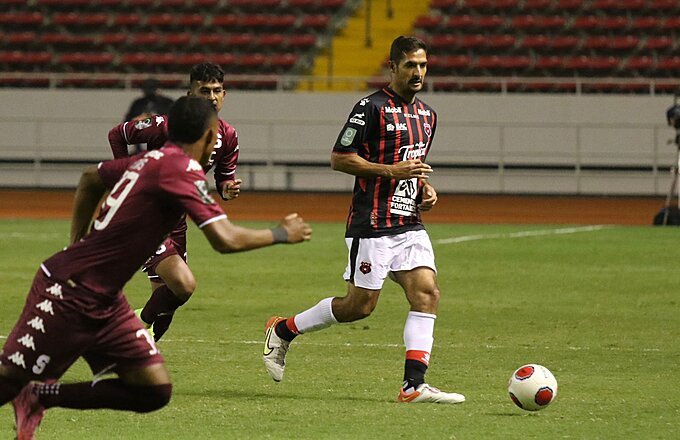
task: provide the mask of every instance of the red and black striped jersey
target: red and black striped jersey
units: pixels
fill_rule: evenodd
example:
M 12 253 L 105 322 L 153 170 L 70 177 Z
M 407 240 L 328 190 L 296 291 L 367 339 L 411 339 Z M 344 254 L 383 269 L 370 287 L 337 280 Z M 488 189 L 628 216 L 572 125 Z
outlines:
M 335 154 L 356 154 L 371 163 L 392 164 L 405 160 L 418 159 L 425 161 L 435 134 L 437 116 L 433 109 L 416 97 L 412 104 L 405 101 L 388 86 L 358 101 L 352 110 L 333 148 Z M 418 179 L 399 180 L 380 177 L 356 177 L 353 192 L 353 196 L 347 221 L 346 236 L 364 238 L 398 234 L 406 231 L 423 229 L 420 213 L 417 206 L 420 202 L 423 183 Z

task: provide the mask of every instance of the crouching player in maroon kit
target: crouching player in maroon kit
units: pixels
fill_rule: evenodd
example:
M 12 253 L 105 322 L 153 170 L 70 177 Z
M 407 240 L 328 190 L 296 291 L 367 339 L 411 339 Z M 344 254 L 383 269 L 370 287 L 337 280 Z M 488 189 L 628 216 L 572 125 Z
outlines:
M 196 279 L 187 264 L 186 239 L 187 223 L 182 219 L 175 229 L 160 246 L 144 265 L 144 269 L 151 283 L 152 295 L 143 308 L 136 311 L 157 342 L 168 329 L 176 310 L 189 300 L 196 287 Z M 206 173 L 213 167 L 216 186 L 220 197 L 224 200 L 234 199 L 239 196 L 241 180 L 235 178 L 235 174 L 239 152 L 239 144 L 236 130 L 225 121 L 219 118 L 219 128 L 213 153 L 202 168 Z M 146 144 L 148 150 L 158 149 L 164 145 L 167 140 L 167 115 L 151 115 L 145 119 L 123 123 L 111 129 L 108 136 L 111 149 L 115 158 L 128 157 L 128 144 Z M 193 66 L 190 72 L 188 95 L 201 97 L 211 102 L 218 114 L 222 108 L 226 93 L 223 86 L 224 72 L 219 65 L 212 63 L 202 63 Z
M 13 399 L 18 439 L 32 439 L 46 408 L 98 409 L 103 408 L 141 412 L 157 410 L 169 402 L 171 395 L 171 380 L 152 337 L 127 303 L 122 288 L 186 213 L 199 226 L 214 249 L 222 253 L 243 251 L 285 242 L 294 244 L 311 238 L 311 228 L 296 214 L 287 215 L 276 228 L 259 230 L 238 227 L 228 221 L 222 209 L 209 195 L 202 166 L 210 158 L 218 131 L 218 119 L 214 108 L 205 99 L 182 97 L 174 104 L 169 113 L 169 141 L 163 148 L 127 158 L 104 162 L 85 171 L 76 192 L 70 246 L 44 261 L 37 273 L 18 321 L 8 337 L 0 355 L 0 407 Z M 81 355 L 95 373 L 93 382 L 66 384 L 55 382 Z M 90 233 L 86 235 L 93 215 L 105 191 L 110 188 L 110 192 Z M 118 374 L 116 379 L 103 379 L 103 375 L 112 372 Z

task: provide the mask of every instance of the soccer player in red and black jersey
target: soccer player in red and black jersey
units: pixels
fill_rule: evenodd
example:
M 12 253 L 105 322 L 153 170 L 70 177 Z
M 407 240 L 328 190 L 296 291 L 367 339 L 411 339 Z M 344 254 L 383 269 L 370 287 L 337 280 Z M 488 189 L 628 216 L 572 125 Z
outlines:
M 244 251 L 281 243 L 297 243 L 310 239 L 311 229 L 296 213 L 285 217 L 276 228 L 258 230 L 239 227 L 229 222 L 220 206 L 210 197 L 203 168 L 211 156 L 218 132 L 218 119 L 213 107 L 205 99 L 182 97 L 172 107 L 168 116 L 168 142 L 162 148 L 130 157 L 110 161 L 88 168 L 81 178 L 75 197 L 70 246 L 44 261 L 37 272 L 20 317 L 7 339 L 0 355 L 0 407 L 13 399 L 18 439 L 32 439 L 46 408 L 98 409 L 103 408 L 141 412 L 153 411 L 167 405 L 171 396 L 171 383 L 161 355 L 148 331 L 127 303 L 122 288 L 165 237 L 187 213 L 203 232 L 214 249 L 222 253 Z M 93 382 L 66 384 L 55 382 L 81 355 L 95 373 Z M 94 213 L 102 196 L 108 189 L 109 193 L 91 231 L 87 234 Z M 117 379 L 104 379 L 103 374 L 117 372 Z
M 150 257 L 144 265 L 144 269 L 151 283 L 152 295 L 144 307 L 136 311 L 140 317 L 148 326 L 157 342 L 167 330 L 177 309 L 189 299 L 196 287 L 196 279 L 187 264 L 186 223 L 183 219 L 172 233 Z M 219 118 L 219 129 L 213 153 L 203 168 L 206 173 L 214 166 L 214 177 L 219 195 L 224 201 L 239 197 L 241 179 L 236 179 L 235 174 L 239 152 L 237 131 L 225 121 Z M 163 115 L 151 115 L 144 119 L 123 123 L 111 129 L 108 136 L 111 149 L 115 158 L 128 157 L 128 145 L 146 144 L 148 150 L 160 148 L 167 141 L 167 117 Z M 210 101 L 218 113 L 222 108 L 226 92 L 223 85 L 224 71 L 219 65 L 212 63 L 200 63 L 191 68 L 188 96 L 202 97 Z
M 344 275 L 348 288 L 345 296 L 325 298 L 313 307 L 289 318 L 273 317 L 267 322 L 263 357 L 268 373 L 276 382 L 283 378 L 286 354 L 291 341 L 298 335 L 322 329 L 339 322 L 352 322 L 369 316 L 376 306 L 385 278 L 389 276 L 402 287 L 410 306 L 404 329 L 406 355 L 403 384 L 397 397 L 400 402 L 462 403 L 465 399 L 461 394 L 443 392 L 426 384 L 425 376 L 433 343 L 433 331 L 440 295 L 437 284 L 433 248 L 421 220 L 420 212 L 431 210 L 437 200 L 437 193 L 427 179 L 432 170 L 425 162 L 435 134 L 437 117 L 433 109 L 415 96 L 422 89 L 427 67 L 427 45 L 417 38 L 400 36 L 392 42 L 390 54 L 391 82 L 388 86 L 359 101 L 354 107 L 333 148 L 331 163 L 333 169 L 356 176 L 345 236 L 349 252 L 349 261 Z

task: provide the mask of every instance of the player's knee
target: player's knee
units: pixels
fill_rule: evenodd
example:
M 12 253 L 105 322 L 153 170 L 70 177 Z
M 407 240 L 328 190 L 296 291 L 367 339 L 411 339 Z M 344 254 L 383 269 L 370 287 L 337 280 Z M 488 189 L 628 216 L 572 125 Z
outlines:
M 192 295 L 196 288 L 196 281 L 193 275 L 189 274 L 179 278 L 170 286 L 174 293 L 180 300 L 187 301 Z
M 170 401 L 172 393 L 172 384 L 165 384 L 161 385 L 157 385 L 143 388 L 145 389 L 139 393 L 138 400 L 138 405 L 135 412 L 144 413 L 151 412 L 162 408 L 167 405 Z

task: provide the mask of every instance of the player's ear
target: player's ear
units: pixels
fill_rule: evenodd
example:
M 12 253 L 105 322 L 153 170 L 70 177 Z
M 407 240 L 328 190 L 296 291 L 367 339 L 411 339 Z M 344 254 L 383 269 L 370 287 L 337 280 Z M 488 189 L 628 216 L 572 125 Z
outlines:
M 389 60 L 388 63 L 389 68 L 392 73 L 395 73 L 396 71 L 396 64 L 391 60 Z

